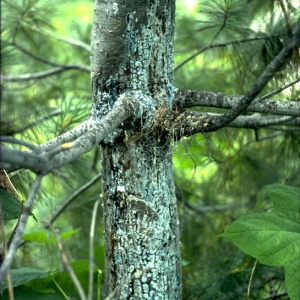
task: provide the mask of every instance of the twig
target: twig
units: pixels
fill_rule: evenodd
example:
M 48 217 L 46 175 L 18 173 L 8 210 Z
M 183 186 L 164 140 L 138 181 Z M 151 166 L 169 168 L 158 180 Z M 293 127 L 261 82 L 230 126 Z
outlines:
M 40 33 L 44 35 L 48 36 L 66 43 L 70 44 L 70 45 L 82 48 L 87 51 L 90 52 L 91 50 L 89 45 L 79 40 L 73 38 L 67 37 L 62 36 L 44 29 L 43 29 L 36 27 L 34 28 L 30 27 L 30 29 Z
M 16 43 L 6 42 L 10 45 L 14 47 L 30 57 L 45 64 L 57 67 L 63 67 L 67 65 L 59 64 L 61 63 L 52 62 L 47 59 L 44 57 L 39 56 L 16 44 Z
M 76 288 L 81 300 L 87 300 L 85 293 L 82 287 L 80 282 L 77 277 L 73 269 L 70 264 L 66 254 L 62 243 L 61 238 L 57 230 L 50 224 L 46 224 L 47 227 L 48 225 L 55 235 L 57 243 L 61 258 L 61 261 L 65 270 L 67 271 L 71 278 Z
M 221 47 L 225 47 L 229 45 L 241 44 L 244 43 L 251 42 L 263 39 L 267 39 L 270 37 L 268 36 L 265 36 L 261 37 L 257 37 L 244 39 L 228 42 L 222 43 L 210 44 L 206 46 L 203 47 L 195 53 L 183 61 L 174 68 L 174 72 L 175 72 L 182 67 L 191 60 L 202 53 L 209 49 L 211 49 Z
M 25 167 L 34 170 L 40 170 L 45 173 L 49 172 L 53 169 L 58 168 L 74 160 L 78 157 L 90 151 L 101 141 L 116 129 L 122 122 L 131 117 L 135 117 L 140 118 L 139 114 L 143 112 L 143 103 L 139 102 L 140 92 L 133 92 L 120 95 L 112 110 L 107 113 L 101 120 L 88 120 L 85 125 L 71 131 L 47 143 L 48 149 L 53 149 L 64 138 L 74 138 L 75 135 L 79 137 L 72 143 L 72 147 L 67 151 L 62 151 L 51 160 L 47 159 L 47 154 L 43 155 L 35 155 L 32 153 L 26 153 L 0 145 L 2 157 L 1 155 L 2 168 L 8 169 L 14 166 Z M 43 145 L 41 145 L 40 149 L 43 149 Z M 82 133 L 85 129 L 86 131 Z
M 95 122 L 90 118 L 89 119 L 85 121 L 81 124 L 55 138 L 52 139 L 40 145 L 39 148 L 44 151 L 49 151 L 53 149 L 57 146 L 67 142 L 71 142 L 75 140 L 81 136 L 81 135 L 89 130 L 94 126 Z
M 254 265 L 251 271 L 251 273 L 247 289 L 247 299 L 250 299 L 250 294 L 251 284 L 253 280 L 254 272 L 256 268 L 257 264 L 258 261 L 256 260 Z
M 53 149 L 50 150 L 47 154 L 47 159 L 50 160 L 56 155 L 62 152 L 63 151 L 70 150 L 68 149 L 72 148 L 73 144 L 72 142 L 68 142 L 64 143 L 58 146 Z
M 58 211 L 53 214 L 49 222 L 51 225 L 55 221 L 64 210 L 64 209 L 68 206 L 74 201 L 76 197 L 86 190 L 91 186 L 101 177 L 101 173 L 100 173 L 97 175 L 84 185 L 82 186 L 67 198 L 64 203 L 59 209 Z
M 179 200 L 183 203 L 184 207 L 186 207 L 200 214 L 204 214 L 213 211 L 223 211 L 227 210 L 236 209 L 240 207 L 241 206 L 236 204 L 218 205 L 213 205 L 209 206 L 197 207 L 191 204 L 182 194 L 181 190 L 178 188 L 176 188 L 176 196 L 178 200 Z
M 30 73 L 18 75 L 1 75 L 1 80 L 9 82 L 17 82 L 24 81 L 41 79 L 47 77 L 62 73 L 63 72 L 71 70 L 76 70 L 83 71 L 89 73 L 90 73 L 90 67 L 83 65 L 66 65 L 62 67 L 58 67 L 39 72 L 34 73 Z
M 286 84 L 281 86 L 273 91 L 263 96 L 258 98 L 257 100 L 256 98 L 256 101 L 260 101 L 265 100 L 276 94 L 277 94 L 284 90 L 300 81 L 300 77 L 297 77 L 296 79 Z
M 88 296 L 88 300 L 92 300 L 93 298 L 93 291 L 94 267 L 94 240 L 95 226 L 97 214 L 98 207 L 100 202 L 100 199 L 98 199 L 95 204 L 93 210 L 91 222 L 90 231 L 89 251 L 89 285 Z
M 61 293 L 66 300 L 70 300 L 70 296 L 69 298 L 57 282 L 53 276 L 51 277 L 53 278 L 51 278 L 57 288 Z
M 10 267 L 13 260 L 15 254 L 21 241 L 28 219 L 32 211 L 34 201 L 42 181 L 43 175 L 39 174 L 36 178 L 33 184 L 26 202 L 26 206 L 24 208 L 23 213 L 20 219 L 19 225 L 14 238 L 10 246 L 6 256 L 4 260 L 0 269 L 0 282 L 2 282 L 6 276 L 7 272 Z

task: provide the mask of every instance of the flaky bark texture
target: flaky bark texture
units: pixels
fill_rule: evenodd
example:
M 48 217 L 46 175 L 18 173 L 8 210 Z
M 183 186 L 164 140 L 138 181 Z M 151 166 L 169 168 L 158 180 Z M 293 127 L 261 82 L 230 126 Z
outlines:
M 110 295 L 114 299 L 181 299 L 181 277 L 178 222 L 172 165 L 172 153 L 169 140 L 153 129 L 150 121 L 157 110 L 171 105 L 174 97 L 173 78 L 173 49 L 175 1 L 162 0 L 142 1 L 113 1 L 96 1 L 92 40 L 92 74 L 94 103 L 93 117 L 102 118 L 112 107 L 120 94 L 141 91 L 140 101 L 145 110 L 139 114 L 143 116 L 126 122 L 101 144 L 103 182 L 102 193 L 104 200 L 106 256 L 106 296 Z

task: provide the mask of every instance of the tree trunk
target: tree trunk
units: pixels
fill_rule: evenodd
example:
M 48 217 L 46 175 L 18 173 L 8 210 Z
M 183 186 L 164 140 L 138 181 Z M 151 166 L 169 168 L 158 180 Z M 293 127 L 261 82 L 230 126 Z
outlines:
M 119 96 L 124 93 L 138 92 L 141 103 L 145 108 L 142 117 L 125 123 L 101 143 L 103 184 L 102 193 L 104 200 L 106 255 L 105 284 L 106 296 L 111 295 L 113 299 L 181 299 L 181 277 L 178 222 L 172 164 L 172 150 L 169 139 L 160 132 L 154 129 L 153 118 L 155 112 L 171 105 L 173 98 L 173 50 L 175 1 L 162 0 L 142 1 L 104 1 L 96 0 L 92 39 L 92 50 L 91 54 L 93 90 L 93 117 L 101 118 L 111 109 Z

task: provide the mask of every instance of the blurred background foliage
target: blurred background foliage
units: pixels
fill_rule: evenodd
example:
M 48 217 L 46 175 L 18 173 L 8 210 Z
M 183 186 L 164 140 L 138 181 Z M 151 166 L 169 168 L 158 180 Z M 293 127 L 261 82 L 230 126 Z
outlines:
M 266 184 L 279 183 L 300 186 L 299 137 L 299 128 L 274 127 L 266 129 L 252 130 L 225 128 L 210 134 L 198 134 L 174 143 L 174 175 L 176 182 L 181 231 L 184 299 L 245 299 L 250 277 L 255 261 L 237 250 L 235 246 L 218 236 L 224 229 L 241 215 L 270 210 L 270 203 L 266 201 L 257 202 L 257 194 Z M 94 1 L 2 0 L 2 14 L 1 67 L 3 75 L 11 76 L 11 80 L 1 84 L 1 134 L 25 140 L 36 145 L 44 142 L 72 128 L 88 118 L 91 104 L 91 84 L 89 70 L 89 50 Z M 267 65 L 276 55 L 284 44 L 294 23 L 300 18 L 300 6 L 298 1 L 276 0 L 202 0 L 177 0 L 175 48 L 175 84 L 177 88 L 192 89 L 202 91 L 216 91 L 231 94 L 243 94 Z M 78 189 L 98 175 L 100 171 L 97 149 L 66 166 L 53 172 L 44 179 L 34 211 L 37 222 L 32 218 L 26 230 L 27 236 L 14 261 L 14 268 L 27 266 L 47 270 L 60 269 L 57 247 L 44 225 L 70 196 L 74 195 Z M 100 181 L 96 180 L 90 187 L 76 196 L 73 201 L 59 216 L 53 225 L 65 234 L 64 241 L 70 261 L 88 260 L 88 239 L 92 209 L 101 192 Z M 251 299 L 266 299 L 271 293 L 284 291 L 282 270 L 257 264 L 251 286 Z M 295 51 L 286 68 L 280 70 L 263 91 L 263 95 L 293 80 L 299 72 L 299 57 Z M 26 199 L 33 177 L 31 171 L 19 170 L 9 174 L 22 199 Z M 96 263 L 103 272 L 103 241 L 102 210 L 99 208 L 96 242 Z M 273 97 L 279 100 L 300 100 L 299 83 Z M 60 69 L 64 70 L 51 75 L 23 81 L 21 75 Z M 15 223 L 11 222 L 5 231 L 8 238 Z M 196 108 L 202 111 L 218 112 L 222 109 Z

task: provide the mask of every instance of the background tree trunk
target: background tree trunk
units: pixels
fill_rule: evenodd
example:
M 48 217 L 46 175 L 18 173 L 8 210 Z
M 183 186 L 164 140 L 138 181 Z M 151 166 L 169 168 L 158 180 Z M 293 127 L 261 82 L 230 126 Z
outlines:
M 160 1 L 131 1 L 124 5 L 124 1 L 96 1 L 94 25 L 93 25 L 91 58 L 92 64 L 94 106 L 94 116 L 101 118 L 112 108 L 118 96 L 131 91 L 140 91 L 141 99 L 151 108 L 138 120 L 126 123 L 103 142 L 101 143 L 103 184 L 102 193 L 104 200 L 106 256 L 106 295 L 115 292 L 115 299 L 181 299 L 181 278 L 178 222 L 172 164 L 172 152 L 169 139 L 152 129 L 150 120 L 159 108 L 169 106 L 173 98 L 173 50 L 175 1 L 162 0 Z M 149 129 L 145 134 L 141 132 L 145 126 Z

